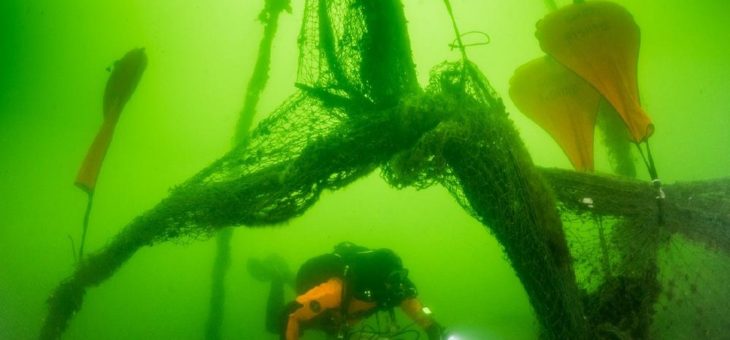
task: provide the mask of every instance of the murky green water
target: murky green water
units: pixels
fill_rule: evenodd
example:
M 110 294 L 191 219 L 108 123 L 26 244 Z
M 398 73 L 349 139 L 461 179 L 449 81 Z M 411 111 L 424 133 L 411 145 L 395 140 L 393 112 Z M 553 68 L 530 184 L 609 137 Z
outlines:
M 101 120 L 101 99 L 108 74 L 104 69 L 131 48 L 145 46 L 149 61 L 147 70 L 120 120 L 97 187 L 86 247 L 90 253 L 100 248 L 128 222 L 163 198 L 168 190 L 222 155 L 228 148 L 262 31 L 256 19 L 263 1 L 119 1 L 115 2 L 7 0 L 0 3 L 0 266 L 0 339 L 35 339 L 45 316 L 45 302 L 51 290 L 73 271 L 74 260 L 70 238 L 78 244 L 86 197 L 72 182 Z M 223 336 L 228 339 L 275 339 L 262 330 L 267 286 L 251 279 L 245 272 L 245 259 L 280 252 L 294 267 L 309 257 L 329 250 L 337 241 L 348 240 L 368 246 L 393 248 L 401 255 L 423 298 L 442 323 L 472 339 L 534 339 L 538 328 L 525 293 L 493 237 L 441 188 L 393 190 L 375 173 L 338 192 L 325 193 L 317 205 L 300 218 L 269 228 L 236 230 L 233 242 L 232 266 L 227 279 L 227 295 Z M 668 182 L 724 177 L 730 174 L 730 105 L 726 99 L 730 84 L 728 4 L 721 1 L 706 2 L 617 0 L 631 12 L 643 30 L 639 77 L 643 105 L 657 126 L 651 144 L 663 181 Z M 87 292 L 82 311 L 75 316 L 64 336 L 68 339 L 201 339 L 205 329 L 215 240 L 169 243 L 141 250 L 109 280 Z M 504 101 L 537 165 L 569 168 L 567 158 L 545 132 L 518 113 L 506 95 L 511 73 L 521 64 L 542 54 L 534 37 L 535 22 L 547 13 L 542 0 L 506 1 L 458 0 L 452 2 L 462 30 L 481 30 L 491 35 L 491 45 L 469 49 L 470 58 L 483 70 Z M 459 55 L 447 47 L 454 37 L 441 0 L 404 0 L 420 82 L 425 82 L 432 65 Z M 296 43 L 304 1 L 293 1 L 293 14 L 282 16 L 272 63 L 271 80 L 260 105 L 261 117 L 292 93 L 297 64 Z M 597 144 L 597 171 L 610 171 L 604 151 Z M 649 176 L 639 167 L 642 179 Z

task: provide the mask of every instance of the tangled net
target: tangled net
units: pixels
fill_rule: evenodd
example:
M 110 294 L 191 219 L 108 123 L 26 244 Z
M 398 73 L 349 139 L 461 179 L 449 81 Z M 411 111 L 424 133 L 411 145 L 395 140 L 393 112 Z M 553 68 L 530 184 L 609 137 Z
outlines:
M 586 314 L 600 336 L 611 339 L 654 338 L 722 338 L 726 333 L 723 325 L 729 324 L 730 318 L 724 311 L 730 299 L 727 290 L 723 288 L 730 277 L 730 179 L 673 184 L 666 187 L 667 207 L 664 213 L 664 224 L 657 223 L 654 193 L 647 189 L 647 183 L 623 178 L 599 177 L 574 173 L 569 175 L 557 170 L 543 171 L 561 202 L 559 206 L 574 260 L 574 266 L 582 293 Z M 583 199 L 589 197 L 593 201 L 590 205 L 583 203 Z
M 303 213 L 318 200 L 321 191 L 338 189 L 379 168 L 393 187 L 444 185 L 467 211 L 482 222 L 498 239 L 527 292 L 542 329 L 541 336 L 552 339 L 629 338 L 661 337 L 667 334 L 720 334 L 729 316 L 708 306 L 724 307 L 718 300 L 728 302 L 728 294 L 721 284 L 728 274 L 730 181 L 668 185 L 664 226 L 657 224 L 653 189 L 650 183 L 534 167 L 498 96 L 476 66 L 467 61 L 442 64 L 433 69 L 428 87 L 421 89 L 416 80 L 402 5 L 399 0 L 307 0 L 300 40 L 298 90 L 254 130 L 250 138 L 184 183 L 172 189 L 169 196 L 152 209 L 136 218 L 109 244 L 80 263 L 74 274 L 58 286 L 49 299 L 49 311 L 40 338 L 58 339 L 74 313 L 80 310 L 85 290 L 107 279 L 141 247 L 178 238 L 205 238 L 225 226 L 262 226 L 283 222 Z M 703 310 L 693 320 L 677 311 L 685 302 Z M 715 275 L 701 270 L 700 263 L 711 258 L 719 271 Z M 586 205 L 584 198 L 592 198 L 593 205 Z

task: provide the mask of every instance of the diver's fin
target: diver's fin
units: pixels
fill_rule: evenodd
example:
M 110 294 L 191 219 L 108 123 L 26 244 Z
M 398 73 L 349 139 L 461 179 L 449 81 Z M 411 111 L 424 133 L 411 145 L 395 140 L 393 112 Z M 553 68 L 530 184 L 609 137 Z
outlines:
M 281 280 L 285 282 L 293 281 L 293 276 L 285 260 L 280 255 L 272 254 L 264 259 L 250 258 L 247 261 L 247 271 L 253 278 L 259 281 L 264 281 Z

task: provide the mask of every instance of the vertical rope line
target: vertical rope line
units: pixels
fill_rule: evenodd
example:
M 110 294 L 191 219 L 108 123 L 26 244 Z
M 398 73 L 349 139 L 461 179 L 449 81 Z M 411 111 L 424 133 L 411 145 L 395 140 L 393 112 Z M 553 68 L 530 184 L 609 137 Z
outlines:
M 81 237 L 78 258 L 79 262 L 83 260 L 84 247 L 89 223 L 90 214 L 92 206 L 93 198 L 93 191 L 89 191 L 87 198 L 87 205 L 86 210 L 84 215 L 82 235 Z
M 264 32 L 259 44 L 258 53 L 253 73 L 250 78 L 232 142 L 232 149 L 238 147 L 244 150 L 250 141 L 250 131 L 260 98 L 268 82 L 271 59 L 272 44 L 278 30 L 278 21 L 282 11 L 290 11 L 290 5 L 289 0 L 277 3 L 266 0 L 264 8 L 259 15 L 259 19 L 264 27 Z M 222 339 L 221 328 L 224 318 L 225 288 L 225 280 L 231 261 L 231 246 L 234 229 L 229 227 L 219 232 L 216 238 L 216 253 L 211 274 L 211 293 L 209 303 L 209 313 L 205 328 L 205 339 L 210 340 Z
M 638 149 L 644 163 L 650 176 L 652 184 L 656 190 L 657 194 L 656 198 L 658 213 L 657 220 L 659 225 L 663 227 L 664 223 L 663 202 L 665 198 L 665 193 L 664 193 L 661 181 L 658 176 L 658 174 L 653 158 L 649 144 L 648 140 L 644 141 L 644 143 L 646 146 L 646 156 L 644 153 L 639 143 L 636 143 Z
M 462 61 L 461 87 L 465 88 L 466 84 L 467 68 L 468 59 L 465 47 L 462 40 L 462 36 L 458 27 L 451 5 L 450 0 L 444 0 L 445 5 L 451 21 L 453 29 L 455 34 L 458 47 L 460 51 Z
M 446 7 L 455 33 L 458 46 L 461 53 L 463 62 L 465 62 L 468 60 L 465 49 L 460 32 L 451 7 L 450 0 L 443 0 Z

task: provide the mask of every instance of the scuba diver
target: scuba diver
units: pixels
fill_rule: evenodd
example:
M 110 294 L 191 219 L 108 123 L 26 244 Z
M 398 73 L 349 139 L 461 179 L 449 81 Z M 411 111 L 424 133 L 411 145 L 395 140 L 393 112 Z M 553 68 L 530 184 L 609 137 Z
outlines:
M 297 340 L 305 329 L 318 329 L 325 332 L 333 339 L 381 338 L 385 333 L 374 329 L 356 328 L 358 322 L 378 312 L 387 312 L 393 323 L 395 317 L 394 308 L 399 307 L 411 320 L 425 331 L 429 340 L 445 340 L 444 330 L 433 318 L 430 311 L 418 300 L 415 286 L 407 277 L 408 272 L 403 266 L 400 258 L 390 249 L 369 249 L 346 241 L 335 246 L 334 252 L 311 258 L 302 265 L 294 280 L 282 258 L 273 255 L 264 260 L 248 259 L 248 272 L 259 281 L 270 281 L 270 291 L 267 304 L 266 327 L 269 332 L 279 335 L 281 340 Z M 284 304 L 284 285 L 293 281 L 297 296 L 294 301 Z M 402 335 L 408 332 L 418 334 L 417 330 L 411 329 L 396 334 Z

